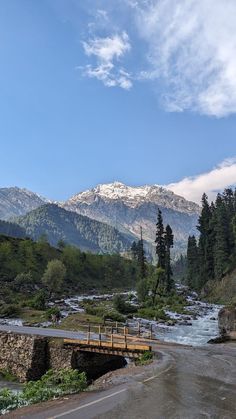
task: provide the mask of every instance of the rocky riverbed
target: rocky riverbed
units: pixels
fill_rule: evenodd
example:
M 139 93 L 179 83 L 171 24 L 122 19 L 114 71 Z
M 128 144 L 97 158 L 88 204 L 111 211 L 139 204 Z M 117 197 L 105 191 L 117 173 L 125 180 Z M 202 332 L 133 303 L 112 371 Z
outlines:
M 152 330 L 152 336 L 161 340 L 168 342 L 173 342 L 197 346 L 206 344 L 211 339 L 219 335 L 218 322 L 218 313 L 222 306 L 215 305 L 200 301 L 196 293 L 190 293 L 187 297 L 187 304 L 185 308 L 185 314 L 180 314 L 166 310 L 164 311 L 169 319 L 156 321 L 137 317 L 127 320 L 126 326 L 134 333 L 140 331 L 141 336 L 150 336 L 150 330 Z M 54 301 L 48 304 L 51 307 L 58 307 L 63 318 L 75 313 L 84 312 L 83 303 L 84 299 L 96 302 L 112 301 L 114 294 L 102 294 L 100 295 L 82 295 Z M 17 325 L 21 326 L 23 323 L 21 319 L 9 319 L 5 318 L 0 320 L 0 324 Z M 124 293 L 123 294 L 131 304 L 136 305 L 137 303 L 136 292 Z M 52 323 L 49 321 L 37 324 L 42 327 L 49 327 Z M 179 288 L 181 293 L 181 285 Z

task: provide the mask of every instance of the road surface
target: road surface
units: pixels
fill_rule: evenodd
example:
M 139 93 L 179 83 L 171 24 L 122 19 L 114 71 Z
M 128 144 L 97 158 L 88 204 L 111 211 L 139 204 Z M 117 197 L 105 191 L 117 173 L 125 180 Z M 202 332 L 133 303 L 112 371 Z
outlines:
M 236 419 L 236 345 L 229 344 L 227 345 L 209 345 L 203 348 L 167 347 L 156 347 L 155 351 L 163 358 L 151 366 L 143 368 L 143 372 L 136 375 L 128 376 L 117 385 L 100 392 L 90 392 L 84 393 L 60 400 L 48 402 L 37 406 L 25 408 L 6 416 L 6 418 L 45 419 L 63 418 L 68 419 L 197 419 L 205 418 L 216 419 Z
M 57 329 L 50 328 L 28 327 L 22 326 L 18 326 L 0 325 L 0 332 L 6 332 L 10 333 L 10 332 L 30 335 L 60 338 L 71 339 L 85 339 L 87 338 L 87 334 L 80 331 L 76 332 Z M 91 333 L 91 338 L 94 336 L 98 336 L 95 334 Z

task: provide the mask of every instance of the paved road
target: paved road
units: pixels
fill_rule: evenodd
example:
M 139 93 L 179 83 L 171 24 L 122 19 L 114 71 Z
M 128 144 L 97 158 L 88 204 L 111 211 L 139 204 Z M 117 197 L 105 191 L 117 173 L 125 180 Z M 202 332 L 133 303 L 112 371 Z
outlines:
M 0 331 L 17 333 L 31 335 L 35 335 L 49 337 L 68 338 L 69 339 L 86 339 L 87 335 L 87 334 L 80 331 L 79 332 L 75 332 L 57 329 L 47 328 L 32 327 L 18 326 L 12 326 L 0 325 Z M 96 335 L 91 333 L 91 338 L 98 335 Z
M 6 416 L 6 418 L 45 419 L 63 418 L 68 419 L 197 419 L 205 418 L 216 419 L 236 419 L 236 346 L 230 345 L 210 346 L 203 348 L 179 348 L 167 347 L 161 350 L 162 360 L 152 368 L 148 370 L 148 378 L 144 367 L 144 373 L 128 380 L 124 383 L 102 392 L 85 393 L 65 400 L 55 401 L 48 404 L 29 408 Z

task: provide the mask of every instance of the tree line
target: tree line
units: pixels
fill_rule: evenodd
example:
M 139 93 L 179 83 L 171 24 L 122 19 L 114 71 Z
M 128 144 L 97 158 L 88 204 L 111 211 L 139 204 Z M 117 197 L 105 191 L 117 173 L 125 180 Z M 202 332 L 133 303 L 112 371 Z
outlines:
M 219 281 L 229 272 L 236 267 L 236 191 L 231 188 L 227 188 L 224 192 L 217 195 L 215 202 L 209 203 L 207 195 L 203 193 L 202 202 L 202 209 L 198 225 L 199 236 L 198 240 L 195 236 L 190 236 L 188 240 L 187 257 L 187 271 L 186 280 L 188 285 L 192 288 L 199 290 L 203 288 L 208 281 Z
M 157 259 L 157 265 L 155 268 L 151 265 L 147 263 L 142 235 L 138 242 L 133 242 L 131 249 L 132 258 L 137 261 L 139 271 L 137 287 L 138 295 L 140 301 L 145 301 L 150 295 L 152 304 L 155 305 L 157 294 L 169 294 L 174 290 L 175 286 L 173 278 L 173 273 L 171 263 L 171 250 L 174 244 L 174 236 L 171 227 L 168 225 L 164 228 L 162 213 L 159 208 L 157 216 L 155 244 Z
M 134 262 L 123 258 L 119 254 L 109 255 L 101 255 L 82 252 L 80 249 L 66 244 L 62 242 L 58 243 L 58 248 L 52 247 L 43 236 L 37 243 L 29 239 L 21 239 L 4 236 L 0 236 L 0 300 L 7 303 L 15 302 L 19 296 L 23 294 L 25 298 L 33 295 L 43 289 L 48 290 L 48 295 L 55 294 L 66 294 L 76 292 L 84 292 L 96 289 L 107 291 L 113 289 L 128 289 L 134 287 L 136 282 L 138 268 Z

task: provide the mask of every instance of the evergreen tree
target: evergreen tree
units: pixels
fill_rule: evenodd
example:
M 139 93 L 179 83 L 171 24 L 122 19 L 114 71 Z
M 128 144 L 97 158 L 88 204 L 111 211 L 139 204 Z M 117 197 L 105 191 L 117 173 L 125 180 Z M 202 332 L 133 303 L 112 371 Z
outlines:
M 137 260 L 138 258 L 138 246 L 135 240 L 132 244 L 131 249 L 131 256 L 133 260 Z
M 229 223 L 227 211 L 225 204 L 220 194 L 219 196 L 218 194 L 216 202 L 215 217 L 216 221 L 215 226 L 215 234 L 214 257 L 214 265 L 215 277 L 220 280 L 226 272 L 229 262 L 230 250 L 230 240 L 228 232 L 229 230 Z
M 165 281 L 166 291 L 169 293 L 174 287 L 173 274 L 171 266 L 171 248 L 173 248 L 174 240 L 173 232 L 172 231 L 171 227 L 167 224 L 164 237 L 165 239 L 165 248 L 166 252 L 165 259 Z
M 156 241 L 155 239 L 156 247 L 156 252 L 158 259 L 158 268 L 161 268 L 165 270 L 166 258 L 166 250 L 165 237 L 165 233 L 163 223 L 162 213 L 160 209 L 158 209 L 158 213 L 156 227 Z
M 146 259 L 143 242 L 143 241 L 142 237 L 141 240 L 139 240 L 137 247 L 137 258 L 140 272 L 140 276 L 142 280 L 143 279 L 146 278 L 147 274 L 147 266 Z
M 197 242 L 195 236 L 191 236 L 188 238 L 187 257 L 187 285 L 191 288 L 198 289 L 199 287 L 199 262 L 198 251 Z
M 201 214 L 199 218 L 199 224 L 197 227 L 200 233 L 199 244 L 199 252 L 200 276 L 202 285 L 207 282 L 208 279 L 213 277 L 213 250 L 211 240 L 211 230 L 210 225 L 212 216 L 211 209 L 208 202 L 208 197 L 204 192 L 202 199 L 202 210 Z
M 198 229 L 200 233 L 198 247 L 195 237 L 190 237 L 188 242 L 187 263 L 187 281 L 189 285 L 197 289 L 201 289 L 208 280 L 220 280 L 224 275 L 235 267 L 236 235 L 236 192 L 229 188 L 221 194 L 217 194 L 216 202 L 209 206 L 206 194 L 203 195 L 202 202 L 202 211 L 199 220 Z

